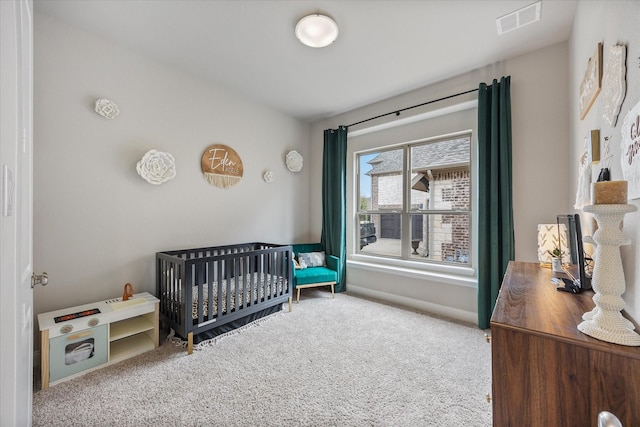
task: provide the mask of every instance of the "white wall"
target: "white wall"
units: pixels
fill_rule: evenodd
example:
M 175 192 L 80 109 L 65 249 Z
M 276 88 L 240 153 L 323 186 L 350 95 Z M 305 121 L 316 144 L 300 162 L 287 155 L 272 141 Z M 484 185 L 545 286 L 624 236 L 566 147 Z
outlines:
M 638 24 L 640 16 L 640 1 L 591 1 L 579 2 L 570 41 L 570 90 L 571 110 L 570 114 L 571 148 L 569 168 L 571 172 L 570 180 L 571 196 L 575 195 L 578 181 L 578 160 L 583 151 L 584 137 L 593 129 L 599 129 L 601 137 L 601 153 L 604 148 L 604 136 L 611 137 L 610 147 L 613 157 L 611 164 L 611 180 L 622 180 L 620 157 L 621 125 L 627 112 L 640 101 L 640 28 Z M 585 72 L 588 59 L 593 54 L 599 41 L 603 43 L 603 63 L 607 63 L 609 47 L 620 42 L 627 46 L 626 73 L 626 94 L 616 125 L 612 127 L 603 117 L 603 95 L 599 94 L 584 120 L 580 120 L 579 97 L 579 88 Z M 624 236 L 631 239 L 631 245 L 621 247 L 621 251 L 626 282 L 626 291 L 623 296 L 628 311 L 635 320 L 640 319 L 640 253 L 637 249 L 640 238 L 640 212 L 626 214 L 624 221 Z M 630 204 L 640 206 L 640 200 L 631 200 Z M 596 172 L 602 167 L 602 163 L 594 167 Z
M 285 154 L 293 148 L 309 159 L 309 125 L 215 87 L 43 15 L 35 16 L 34 255 L 35 270 L 49 272 L 49 286 L 35 288 L 35 313 L 120 296 L 126 282 L 132 283 L 136 292 L 147 291 L 155 293 L 155 252 L 165 250 L 259 241 L 279 243 L 304 242 L 309 239 L 309 168 L 297 174 L 289 173 L 284 162 Z M 200 160 L 205 148 L 214 143 L 228 144 L 240 154 L 244 167 L 244 178 L 229 190 L 213 187 L 202 177 Z M 136 174 L 136 162 L 150 149 L 166 150 L 176 158 L 177 178 L 158 186 L 150 185 Z M 118 118 L 109 121 L 92 111 L 95 100 L 104 97 L 115 101 L 122 110 Z M 267 168 L 275 173 L 275 182 L 266 185 L 262 177 Z
M 513 186 L 516 260 L 537 262 L 537 224 L 555 222 L 556 214 L 568 212 L 571 205 L 569 188 L 566 184 L 569 180 L 569 130 L 568 43 L 565 42 L 515 58 L 488 66 L 406 94 L 316 123 L 311 127 L 312 147 L 311 158 L 322 158 L 322 130 L 348 124 L 416 104 L 477 88 L 480 82 L 491 84 L 492 79 L 511 75 L 511 85 L 513 149 Z M 446 275 L 430 276 L 412 274 L 405 271 L 385 272 L 352 263 L 347 267 L 347 289 L 474 322 L 477 314 L 477 292 L 474 273 L 466 279 L 457 281 Z M 437 124 L 411 125 L 379 133 L 390 143 L 402 142 L 416 137 L 416 132 L 445 132 L 468 129 L 469 125 L 455 130 L 456 122 L 463 127 L 464 119 L 441 118 Z M 352 131 L 436 109 L 475 98 L 472 94 L 406 112 L 398 118 L 394 115 L 351 128 Z M 311 221 L 316 236 L 320 235 L 321 213 L 320 194 L 312 196 Z M 311 187 L 319 186 L 321 181 L 321 160 L 312 164 Z M 348 239 L 353 233 L 353 208 L 348 210 Z M 353 197 L 353 174 L 348 176 L 348 199 Z M 348 159 L 352 159 L 352 151 L 360 149 L 355 140 L 349 147 Z M 436 134 L 422 134 L 420 137 L 436 136 Z

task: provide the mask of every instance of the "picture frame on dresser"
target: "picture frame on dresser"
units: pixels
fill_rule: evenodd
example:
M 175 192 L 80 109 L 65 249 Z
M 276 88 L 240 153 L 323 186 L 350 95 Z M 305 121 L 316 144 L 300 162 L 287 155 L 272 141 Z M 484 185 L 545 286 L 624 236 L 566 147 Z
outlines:
M 568 257 L 569 263 L 562 267 L 564 271 L 578 288 L 578 291 L 591 289 L 591 280 L 592 260 L 590 256 L 586 255 L 584 248 L 581 223 L 579 214 L 561 214 L 557 216 L 558 230 L 566 230 L 567 235 L 565 239 L 559 239 L 560 245 L 562 245 L 562 241 L 566 241 L 567 248 L 560 248 L 561 252 L 564 251 L 570 255 Z

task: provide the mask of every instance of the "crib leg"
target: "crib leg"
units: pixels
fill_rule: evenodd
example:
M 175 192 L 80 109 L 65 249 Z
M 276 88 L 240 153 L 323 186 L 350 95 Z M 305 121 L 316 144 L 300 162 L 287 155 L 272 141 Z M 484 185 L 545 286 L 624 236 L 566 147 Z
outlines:
M 188 333 L 188 345 L 187 347 L 188 353 L 190 356 L 193 352 L 193 332 L 189 332 L 191 333 Z
M 292 297 L 289 297 L 288 300 L 289 308 L 289 312 L 292 312 Z

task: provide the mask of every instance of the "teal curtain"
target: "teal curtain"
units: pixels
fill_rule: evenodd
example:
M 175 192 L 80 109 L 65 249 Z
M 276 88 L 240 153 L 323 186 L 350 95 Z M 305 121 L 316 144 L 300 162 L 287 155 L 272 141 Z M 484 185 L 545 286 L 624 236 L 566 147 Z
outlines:
M 328 129 L 324 131 L 323 169 L 322 186 L 322 227 L 321 242 L 327 253 L 339 258 L 338 281 L 335 288 L 336 293 L 346 291 L 346 183 L 347 127 L 341 126 L 337 129 Z
M 478 323 L 480 328 L 485 329 L 490 326 L 490 320 L 504 274 L 509 261 L 515 259 L 512 199 L 512 142 L 511 121 L 510 76 L 501 78 L 500 82 L 494 79 L 491 87 L 482 82 L 479 87 L 478 100 L 478 185 L 479 189 L 478 272 Z

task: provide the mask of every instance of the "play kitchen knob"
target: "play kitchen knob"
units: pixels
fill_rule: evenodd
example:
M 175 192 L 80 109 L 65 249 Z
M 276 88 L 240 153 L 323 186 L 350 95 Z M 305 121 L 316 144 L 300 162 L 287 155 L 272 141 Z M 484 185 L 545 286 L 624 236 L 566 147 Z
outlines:
M 31 288 L 33 288 L 37 285 L 39 284 L 45 287 L 48 283 L 48 274 L 44 271 L 41 275 L 37 275 L 33 272 L 31 279 Z

